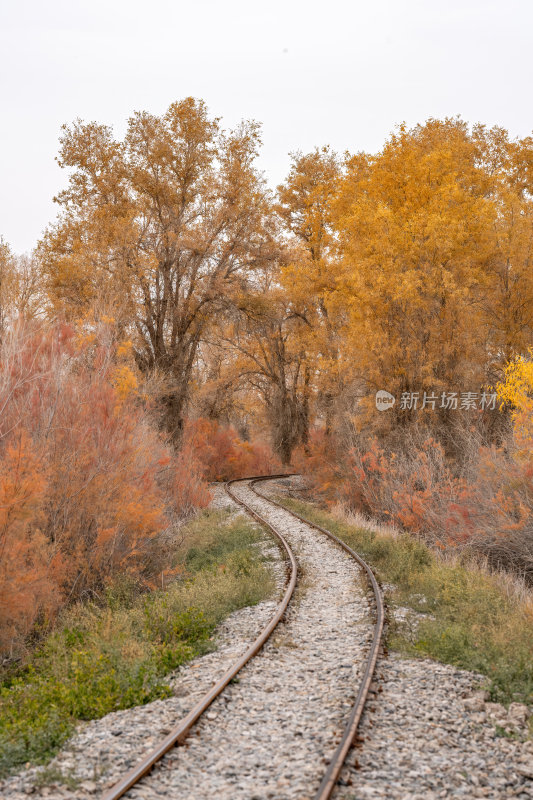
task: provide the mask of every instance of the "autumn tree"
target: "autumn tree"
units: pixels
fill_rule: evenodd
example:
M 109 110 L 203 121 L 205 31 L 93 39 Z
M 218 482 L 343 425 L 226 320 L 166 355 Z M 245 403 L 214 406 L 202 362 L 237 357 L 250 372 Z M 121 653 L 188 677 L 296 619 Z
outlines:
M 18 317 L 32 318 L 40 315 L 43 311 L 44 295 L 40 271 L 36 258 L 32 255 L 16 256 L 6 242 L 0 236 L 0 340 L 8 328 Z
M 478 161 L 488 177 L 489 195 L 494 207 L 492 227 L 488 233 L 491 239 L 492 250 L 479 299 L 492 357 L 492 379 L 501 379 L 506 362 L 526 352 L 533 340 L 533 137 L 515 141 L 510 140 L 507 131 L 499 127 L 488 129 L 480 125 L 474 128 L 473 136 L 478 152 Z
M 246 377 L 241 370 L 238 352 L 232 345 L 233 325 L 228 318 L 218 318 L 217 329 L 212 331 L 212 337 L 203 340 L 199 349 L 194 380 L 195 389 L 191 407 L 196 416 L 203 417 L 226 426 L 234 425 L 242 436 L 248 437 L 250 433 L 249 423 L 253 415 L 257 417 L 258 405 L 250 395 Z
M 320 358 L 320 370 L 315 372 L 320 400 L 320 407 L 326 416 L 326 428 L 330 429 L 335 400 L 342 392 L 341 345 L 342 323 L 338 305 L 333 302 L 336 276 L 336 244 L 332 224 L 332 203 L 336 195 L 342 170 L 338 157 L 326 146 L 306 154 L 294 153 L 287 180 L 277 188 L 278 203 L 276 209 L 286 232 L 292 236 L 297 246 L 293 248 L 292 258 L 281 274 L 281 281 L 293 300 L 305 310 L 308 326 L 304 331 L 308 352 Z
M 5 241 L 0 238 L 0 336 L 3 336 L 10 314 L 10 309 L 12 297 L 14 289 L 15 275 L 15 259 L 9 247 Z
M 98 298 L 113 309 L 118 323 L 131 330 L 137 364 L 144 373 L 157 373 L 164 378 L 161 402 L 164 426 L 175 444 L 179 446 L 199 341 L 216 319 L 217 312 L 249 273 L 270 258 L 272 250 L 268 200 L 263 181 L 254 164 L 260 142 L 258 125 L 252 122 L 243 123 L 233 132 L 222 131 L 218 119 L 210 118 L 205 103 L 189 98 L 173 104 L 162 117 L 139 111 L 130 120 L 124 141 L 116 141 L 107 126 L 79 121 L 63 129 L 59 165 L 71 170 L 69 186 L 56 198 L 63 211 L 56 226 L 47 232 L 39 251 L 47 275 L 50 295 L 56 307 L 69 316 L 80 314 Z
M 245 380 L 252 392 L 263 403 L 270 429 L 272 446 L 284 465 L 290 464 L 292 453 L 297 445 L 306 443 L 309 436 L 312 366 L 306 346 L 304 331 L 309 325 L 305 315 L 278 284 L 267 276 L 264 283 L 248 289 L 236 306 L 226 339 L 221 339 L 221 345 L 233 348 L 237 354 L 236 366 L 241 380 Z
M 309 154 L 295 153 L 291 156 L 292 161 L 286 181 L 278 186 L 278 199 L 277 212 L 287 228 L 304 246 L 309 256 L 310 263 L 308 267 L 309 277 L 313 279 L 315 289 L 327 289 L 331 287 L 331 279 L 328 268 L 328 259 L 331 249 L 331 201 L 335 194 L 340 173 L 340 165 L 337 156 L 327 147 L 317 148 Z M 327 316 L 327 309 L 322 311 Z
M 480 304 L 493 251 L 492 233 L 498 213 L 490 196 L 491 180 L 480 163 L 477 146 L 463 121 L 451 118 L 443 121 L 433 120 L 409 130 L 403 125 L 376 156 L 359 154 L 350 158 L 335 207 L 335 224 L 342 250 L 341 270 L 337 278 L 336 295 L 349 317 L 349 345 L 356 368 L 354 373 L 373 392 L 382 387 L 394 392 L 480 387 L 487 378 L 487 327 Z

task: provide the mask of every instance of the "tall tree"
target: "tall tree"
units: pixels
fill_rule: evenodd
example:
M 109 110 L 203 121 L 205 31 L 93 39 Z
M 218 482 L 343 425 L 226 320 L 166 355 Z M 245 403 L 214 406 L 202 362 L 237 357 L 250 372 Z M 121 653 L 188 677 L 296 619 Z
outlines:
M 3 339 L 10 314 L 16 279 L 15 259 L 8 244 L 0 237 L 0 339 Z
M 341 271 L 337 278 L 336 292 L 339 303 L 343 303 L 349 316 L 349 338 L 357 375 L 372 392 L 383 387 L 396 394 L 405 391 L 419 391 L 422 402 L 422 390 L 469 390 L 487 381 L 488 350 L 486 321 L 480 307 L 494 248 L 493 233 L 498 211 L 491 197 L 492 180 L 480 162 L 478 145 L 461 119 L 431 120 L 410 130 L 402 126 L 375 157 L 362 154 L 350 158 L 335 209 L 335 224 L 342 250 Z
M 56 226 L 46 233 L 39 250 L 48 279 L 50 297 L 63 313 L 77 316 L 99 297 L 114 309 L 123 324 L 133 328 L 136 361 L 143 371 L 161 373 L 167 384 L 161 400 L 164 411 L 164 426 L 177 446 L 180 442 L 198 344 L 219 310 L 247 275 L 270 258 L 273 250 L 270 226 L 269 203 L 264 183 L 254 164 L 260 142 L 258 125 L 248 121 L 229 134 L 221 130 L 219 120 L 210 118 L 204 102 L 189 98 L 173 104 L 162 117 L 138 111 L 129 121 L 126 137 L 122 142 L 115 141 L 109 127 L 79 121 L 62 131 L 59 165 L 71 170 L 69 187 L 56 198 L 63 211 Z
M 475 126 L 473 135 L 478 151 L 478 161 L 489 177 L 490 195 L 495 211 L 491 235 L 492 251 L 480 300 L 484 322 L 487 328 L 492 360 L 492 380 L 501 380 L 505 363 L 524 353 L 533 341 L 533 137 L 511 142 L 507 131 L 498 127 L 489 130 L 482 126 Z
M 221 347 L 231 347 L 238 354 L 232 368 L 239 376 L 240 384 L 244 380 L 261 402 L 266 412 L 274 450 L 284 464 L 290 464 L 293 451 L 298 444 L 306 444 L 309 432 L 312 366 L 307 350 L 303 330 L 309 326 L 305 316 L 282 288 L 268 276 L 264 276 L 263 282 L 247 288 L 236 305 L 225 338 L 220 339 Z
M 6 242 L 0 236 L 0 341 L 2 340 L 8 326 L 13 323 L 15 319 L 23 317 L 30 318 L 38 316 L 43 312 L 44 302 L 44 294 L 39 264 L 33 255 L 26 255 L 16 256 Z
M 299 247 L 293 249 L 293 260 L 282 272 L 281 280 L 292 298 L 305 312 L 309 324 L 304 332 L 308 351 L 320 359 L 320 371 L 313 374 L 318 385 L 319 407 L 325 417 L 327 430 L 331 427 L 335 401 L 342 392 L 341 339 L 342 322 L 338 307 L 333 302 L 336 277 L 336 244 L 332 226 L 332 203 L 335 198 L 342 170 L 338 157 L 326 146 L 306 154 L 296 153 L 292 155 L 292 163 L 286 181 L 278 187 L 278 199 L 277 212 L 285 228 L 294 238 Z

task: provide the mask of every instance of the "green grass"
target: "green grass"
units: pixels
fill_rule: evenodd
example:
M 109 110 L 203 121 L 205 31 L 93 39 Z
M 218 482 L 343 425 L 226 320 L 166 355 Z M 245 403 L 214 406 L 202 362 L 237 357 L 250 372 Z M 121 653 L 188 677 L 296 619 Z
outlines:
M 277 498 L 287 507 L 328 529 L 349 545 L 368 562 L 381 582 L 394 586 L 388 600 L 393 615 L 388 632 L 388 643 L 390 648 L 412 655 L 425 656 L 486 675 L 492 699 L 505 704 L 512 702 L 533 703 L 533 609 L 531 601 L 514 595 L 500 576 L 490 574 L 473 564 L 449 563 L 439 557 L 428 547 L 408 534 L 393 535 L 353 525 L 308 503 L 286 498 Z M 394 607 L 405 607 L 424 615 L 416 625 L 394 620 Z
M 236 609 L 259 602 L 274 590 L 273 579 L 255 544 L 260 539 L 257 530 L 243 517 L 232 517 L 226 512 L 206 511 L 184 528 L 182 544 L 174 550 L 173 565 L 181 568 L 182 576 L 166 589 L 142 594 L 134 580 L 121 575 L 98 603 L 80 604 L 64 613 L 54 632 L 45 639 L 23 668 L 2 676 L 0 687 L 0 776 L 26 763 L 46 763 L 71 733 L 77 721 L 98 718 L 110 712 L 169 696 L 171 691 L 164 675 L 213 646 L 211 636 L 218 622 Z

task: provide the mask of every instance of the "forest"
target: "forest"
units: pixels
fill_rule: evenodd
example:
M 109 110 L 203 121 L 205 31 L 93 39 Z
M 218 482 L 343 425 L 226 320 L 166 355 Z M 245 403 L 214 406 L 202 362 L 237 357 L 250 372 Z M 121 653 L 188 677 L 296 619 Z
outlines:
M 460 118 L 431 119 L 414 127 L 398 126 L 377 153 L 336 153 L 327 146 L 293 154 L 286 180 L 273 191 L 256 163 L 261 147 L 261 126 L 249 120 L 228 131 L 201 100 L 189 98 L 173 103 L 162 116 L 137 111 L 120 141 L 106 125 L 78 120 L 62 128 L 57 159 L 69 181 L 56 198 L 58 213 L 31 254 L 16 255 L 4 239 L 0 243 L 0 647 L 3 660 L 16 659 L 51 629 L 62 609 L 97 596 L 120 574 L 131 576 L 147 591 L 172 579 L 164 545 L 166 533 L 209 503 L 211 482 L 282 471 L 304 473 L 315 497 L 404 529 L 439 551 L 473 555 L 493 568 L 512 572 L 533 583 L 533 138 L 512 139 L 504 128 L 470 124 Z

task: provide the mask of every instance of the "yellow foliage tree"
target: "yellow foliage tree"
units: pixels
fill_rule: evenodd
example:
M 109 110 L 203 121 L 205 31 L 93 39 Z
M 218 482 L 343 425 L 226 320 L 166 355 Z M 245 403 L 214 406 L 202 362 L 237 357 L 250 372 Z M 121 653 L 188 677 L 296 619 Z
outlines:
M 497 385 L 498 396 L 501 402 L 510 406 L 514 427 L 515 442 L 518 448 L 518 456 L 521 460 L 530 461 L 533 457 L 533 348 L 530 348 L 527 356 L 519 356 L 512 360 L 506 367 L 504 380 Z
M 304 330 L 309 326 L 305 316 L 284 289 L 264 273 L 263 282 L 258 282 L 255 287 L 249 286 L 241 297 L 220 341 L 220 345 L 237 354 L 231 368 L 241 385 L 245 382 L 250 391 L 252 402 L 260 403 L 265 411 L 274 450 L 284 464 L 290 464 L 292 453 L 297 445 L 307 443 L 310 421 L 310 414 L 312 361 L 306 346 Z
M 344 320 L 342 311 L 333 300 L 336 281 L 335 239 L 332 227 L 332 203 L 336 195 L 341 174 L 341 167 L 338 157 L 327 147 L 321 147 L 307 154 L 293 153 L 291 167 L 285 182 L 279 186 L 277 212 L 284 226 L 296 243 L 280 276 L 280 280 L 291 300 L 298 306 L 307 323 L 300 332 L 308 356 L 314 363 L 312 370 L 320 414 L 324 413 L 327 430 L 331 424 L 335 401 L 341 393 L 343 385 L 342 342 Z
M 477 126 L 473 133 L 482 167 L 490 177 L 490 196 L 495 208 L 491 238 L 492 249 L 480 302 L 496 369 L 495 374 L 500 378 L 502 366 L 518 354 L 524 354 L 533 340 L 533 138 L 529 137 L 519 141 L 510 141 L 506 130 L 499 128 L 487 129 L 483 126 Z
M 2 338 L 8 325 L 12 324 L 19 317 L 31 318 L 39 315 L 43 310 L 43 288 L 39 266 L 34 256 L 15 256 L 8 244 L 0 236 L 0 339 Z
M 63 210 L 59 223 L 46 234 L 39 250 L 53 304 L 64 314 L 77 317 L 98 300 L 102 307 L 113 308 L 117 322 L 133 340 L 136 362 L 143 372 L 164 375 L 165 387 L 160 399 L 165 427 L 177 446 L 180 442 L 194 366 L 201 338 L 244 277 L 271 256 L 270 208 L 263 180 L 254 165 L 260 141 L 258 125 L 246 122 L 229 134 L 221 130 L 218 119 L 210 119 L 205 103 L 189 98 L 173 104 L 161 118 L 141 111 L 130 119 L 124 142 L 115 141 L 109 127 L 79 121 L 63 130 L 59 164 L 71 170 L 69 187 L 56 198 Z
M 396 394 L 404 391 L 476 389 L 492 380 L 511 350 L 531 339 L 531 310 L 533 306 L 533 285 L 526 269 L 526 243 L 531 234 L 531 205 L 519 183 L 526 145 L 511 145 L 505 132 L 477 127 L 472 133 L 461 119 L 431 120 L 410 130 L 402 126 L 375 157 L 362 154 L 351 157 L 334 206 L 334 220 L 342 255 L 335 295 L 349 316 L 348 346 L 355 366 L 354 374 L 371 392 L 383 387 Z

